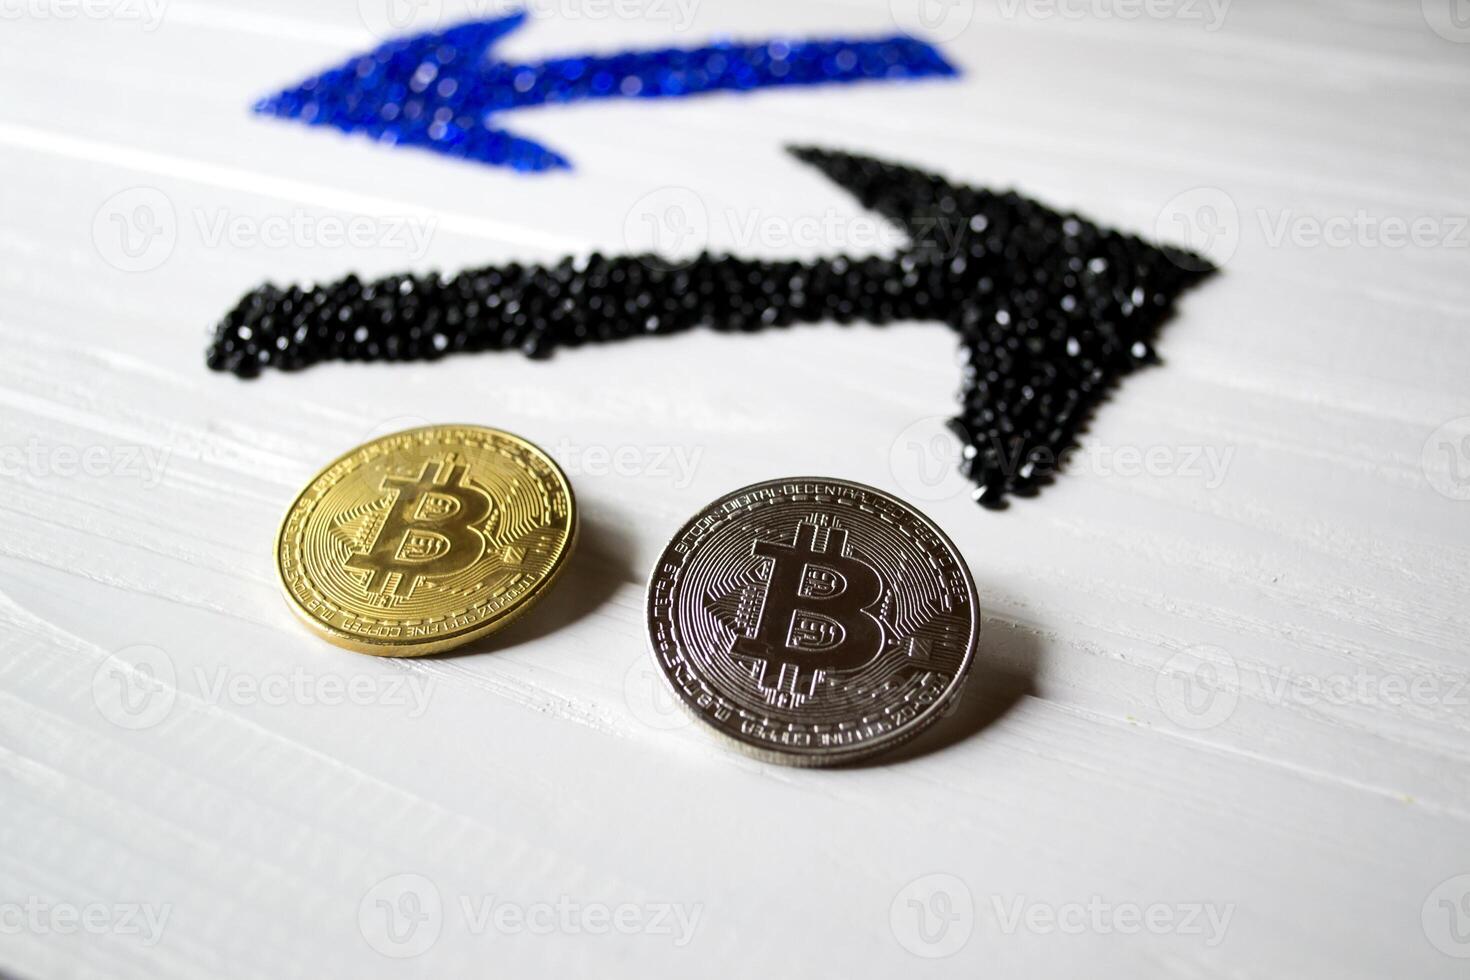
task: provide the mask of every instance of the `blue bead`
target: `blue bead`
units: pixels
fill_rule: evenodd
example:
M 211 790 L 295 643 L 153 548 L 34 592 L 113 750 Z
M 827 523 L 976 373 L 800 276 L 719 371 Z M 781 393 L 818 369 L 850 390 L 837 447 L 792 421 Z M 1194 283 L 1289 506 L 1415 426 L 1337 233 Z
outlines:
M 544 147 L 499 130 L 489 118 L 493 113 L 516 108 L 594 98 L 640 98 L 681 97 L 715 91 L 748 91 L 763 87 L 956 75 L 956 71 L 932 45 L 903 35 L 874 39 L 773 40 L 751 45 L 722 40 L 699 48 L 620 52 L 609 56 L 585 55 L 520 65 L 490 58 L 490 46 L 525 21 L 525 13 L 464 23 L 446 29 L 394 40 L 255 104 L 255 111 L 374 136 L 383 142 L 416 146 L 527 172 L 568 167 L 567 159 Z

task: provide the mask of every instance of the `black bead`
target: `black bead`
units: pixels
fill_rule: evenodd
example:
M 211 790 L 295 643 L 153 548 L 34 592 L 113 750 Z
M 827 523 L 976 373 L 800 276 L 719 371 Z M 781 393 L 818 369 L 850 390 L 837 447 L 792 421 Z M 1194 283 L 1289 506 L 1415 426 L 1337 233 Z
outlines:
M 567 259 L 553 265 L 486 267 L 443 279 L 438 274 L 389 276 L 365 284 L 355 276 L 306 288 L 265 285 L 246 295 L 217 327 L 205 361 L 211 369 L 253 378 L 265 365 L 293 371 L 324 360 L 429 359 L 457 351 L 519 349 L 530 358 L 548 358 L 556 348 L 706 327 L 747 333 L 800 322 L 938 319 L 952 326 L 961 341 L 961 413 L 953 422 L 968 449 L 963 468 L 976 484 L 975 500 L 988 507 L 1002 506 L 1008 494 L 1031 494 L 1045 482 L 1097 402 L 1125 373 L 1158 360 L 1152 341 L 1178 293 L 1210 271 L 1204 259 L 1105 229 L 1017 194 L 956 185 L 932 174 L 847 153 L 800 147 L 792 151 L 908 232 L 910 245 L 893 258 L 840 256 L 808 262 L 769 262 L 706 254 L 681 263 L 653 255 Z

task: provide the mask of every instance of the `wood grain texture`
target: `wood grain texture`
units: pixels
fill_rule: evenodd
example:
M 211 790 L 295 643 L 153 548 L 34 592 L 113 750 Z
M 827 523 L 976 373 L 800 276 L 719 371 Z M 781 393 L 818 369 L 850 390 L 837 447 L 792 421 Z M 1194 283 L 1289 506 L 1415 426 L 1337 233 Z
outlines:
M 513 127 L 570 155 L 575 172 L 531 179 L 249 116 L 251 99 L 372 43 L 356 2 L 170 0 L 157 24 L 11 4 L 0 35 L 0 316 L 0 968 L 21 977 L 740 976 L 1463 977 L 1469 969 L 1470 849 L 1470 504 L 1435 488 L 1466 489 L 1470 447 L 1430 433 L 1470 414 L 1469 47 L 1435 33 L 1436 4 L 1286 0 L 1157 6 L 1166 16 L 1127 17 L 1128 2 L 951 4 L 969 23 L 942 46 L 967 72 L 959 82 L 557 108 L 518 114 Z M 937 325 L 802 328 L 758 338 L 702 335 L 559 353 L 548 365 L 491 354 L 429 365 L 341 366 L 244 383 L 203 369 L 206 330 L 242 291 L 259 283 L 626 250 L 625 226 L 650 191 L 683 187 L 706 209 L 711 248 L 805 256 L 849 241 L 787 241 L 791 216 L 860 235 L 858 206 L 780 151 L 792 141 L 849 147 L 1020 190 L 1145 235 L 1218 227 L 1239 239 L 1218 278 L 1188 296 L 1161 339 L 1166 366 L 1131 377 L 1096 417 L 1075 467 L 1040 497 L 991 514 L 917 468 L 957 385 L 950 336 Z M 705 501 L 746 482 L 796 472 L 847 476 L 921 501 L 970 560 L 986 613 L 979 668 L 956 717 L 902 758 L 838 772 L 787 771 L 727 753 L 649 694 L 642 585 L 668 534 Z M 489 423 L 538 441 L 568 466 L 582 507 L 584 539 L 562 585 L 522 622 L 457 656 L 396 663 L 327 648 L 297 626 L 277 592 L 269 547 L 284 506 L 321 463 L 371 435 L 423 420 Z M 550 4 L 505 50 L 526 57 L 747 35 L 892 31 L 887 3 L 697 2 L 682 32 L 661 16 L 595 17 L 596 4 Z M 442 901 L 437 942 L 412 959 L 382 955 L 377 883 L 403 873 L 429 880 Z M 563 906 L 697 912 L 692 935 L 557 924 L 548 934 L 497 926 L 485 908 Z M 165 258 L 132 273 L 113 219 L 159 203 L 175 229 Z M 365 215 L 370 243 L 337 247 L 301 236 Z M 142 690 L 154 724 L 130 729 L 114 695 Z M 154 688 L 112 668 L 143 655 L 163 665 Z M 1384 245 L 1393 222 L 1424 221 L 1424 242 Z M 272 244 L 249 234 L 291 221 L 309 229 Z M 1128 908 L 1170 924 L 1130 928 Z

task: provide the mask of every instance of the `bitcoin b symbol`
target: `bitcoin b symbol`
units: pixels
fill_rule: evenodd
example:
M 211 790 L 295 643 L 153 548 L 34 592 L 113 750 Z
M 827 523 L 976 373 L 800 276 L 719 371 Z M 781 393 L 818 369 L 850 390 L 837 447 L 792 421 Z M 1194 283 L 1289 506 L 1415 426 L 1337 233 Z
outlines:
M 770 560 L 765 597 L 753 635 L 737 638 L 732 652 L 764 661 L 757 681 L 774 696 L 803 694 L 809 696 L 825 671 L 859 669 L 881 654 L 885 640 L 882 623 L 866 609 L 882 598 L 883 581 L 873 567 L 847 553 L 848 531 L 834 527 L 828 530 L 824 549 L 817 550 L 817 524 L 804 522 L 798 526 L 794 544 L 756 540 L 752 547 L 752 555 Z M 804 680 L 807 689 L 797 691 Z
M 482 490 L 467 481 L 468 467 L 452 458 L 427 462 L 416 477 L 389 475 L 383 479 L 380 490 L 395 495 L 391 508 L 368 549 L 347 558 L 346 569 L 367 574 L 366 589 L 385 598 L 407 598 L 422 579 L 465 571 L 481 559 L 487 546 L 480 526 L 492 515 L 492 499 Z

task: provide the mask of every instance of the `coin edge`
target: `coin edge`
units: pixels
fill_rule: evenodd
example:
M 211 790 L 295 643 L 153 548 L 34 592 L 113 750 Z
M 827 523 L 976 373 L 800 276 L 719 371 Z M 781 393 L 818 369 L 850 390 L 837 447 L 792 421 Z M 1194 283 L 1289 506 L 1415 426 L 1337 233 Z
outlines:
M 580 515 L 571 483 L 562 467 L 538 444 L 513 432 L 488 426 L 463 423 L 443 423 L 414 427 L 382 435 L 355 446 L 331 460 L 310 478 L 285 509 L 274 539 L 273 560 L 278 584 L 288 606 L 295 616 L 319 638 L 339 648 L 362 654 L 395 659 L 405 659 L 442 653 L 491 634 L 508 625 L 536 604 L 562 574 L 577 544 L 580 530 Z M 466 429 L 491 433 L 520 441 L 542 456 L 559 478 L 568 498 L 569 529 L 565 547 L 541 581 L 532 587 L 521 600 L 498 615 L 461 634 L 439 639 L 391 644 L 369 643 L 352 634 L 321 622 L 304 609 L 291 590 L 282 571 L 280 559 L 286 528 L 297 505 L 323 475 L 361 450 L 378 442 L 420 432 L 439 429 Z
M 983 619 L 973 575 L 962 553 L 947 533 L 926 513 L 892 493 L 855 480 L 816 476 L 794 476 L 761 480 L 721 494 L 701 507 L 672 534 L 656 558 L 645 588 L 645 626 L 648 653 L 654 661 L 656 670 L 682 709 L 718 741 L 733 747 L 746 756 L 765 762 L 799 768 L 832 768 L 858 761 L 889 751 L 921 734 L 954 710 L 973 667 L 983 627 Z M 924 521 L 953 555 L 962 571 L 969 592 L 973 630 L 961 664 L 944 696 L 936 701 L 908 727 L 857 748 L 822 754 L 784 750 L 745 740 L 727 732 L 708 721 L 688 700 L 663 667 L 654 638 L 652 604 L 654 584 L 669 548 L 687 532 L 698 519 L 719 503 L 747 492 L 770 485 L 804 481 L 834 483 L 855 487 L 898 504 Z

